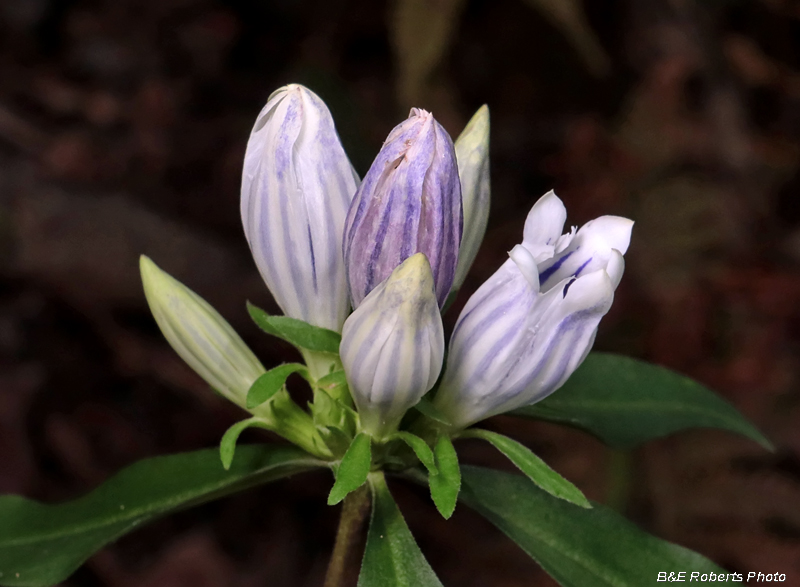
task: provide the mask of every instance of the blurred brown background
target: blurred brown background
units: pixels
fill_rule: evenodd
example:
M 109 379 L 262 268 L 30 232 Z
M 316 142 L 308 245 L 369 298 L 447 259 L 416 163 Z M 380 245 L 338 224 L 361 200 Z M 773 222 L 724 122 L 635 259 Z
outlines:
M 616 454 L 581 433 L 551 425 L 496 419 L 494 426 L 519 438 L 596 500 L 610 503 L 650 532 L 699 551 L 732 570 L 787 573 L 787 584 L 800 585 L 800 361 L 800 2 L 793 0 L 607 0 L 582 3 L 576 0 L 260 0 L 3 0 L 0 4 L 0 490 L 54 502 L 79 496 L 130 462 L 153 455 L 211 447 L 241 413 L 212 394 L 166 345 L 147 311 L 138 276 L 137 256 L 143 252 L 211 302 L 243 335 L 268 366 L 293 358 L 291 349 L 260 334 L 244 313 L 244 299 L 276 310 L 254 267 L 240 228 L 238 194 L 241 161 L 250 127 L 270 92 L 286 82 L 303 82 L 327 100 L 353 164 L 363 174 L 387 133 L 414 105 L 431 109 L 454 137 L 481 103 L 491 106 L 493 203 L 488 235 L 458 302 L 447 317 L 450 327 L 470 292 L 495 270 L 521 236 L 523 217 L 536 199 L 553 186 L 568 206 L 570 225 L 612 212 L 637 220 L 626 273 L 611 314 L 603 321 L 596 348 L 621 352 L 669 366 L 710 385 L 754 420 L 779 448 L 774 455 L 722 431 L 693 431 L 651 443 L 628 455 Z M 93 557 L 65 586 L 321 586 L 339 510 L 323 504 L 333 479 L 322 471 L 280 482 L 170 517 L 132 535 Z M 554 585 L 516 546 L 462 505 L 448 524 L 435 514 L 423 490 L 394 483 L 394 491 L 419 544 L 447 586 Z M 486 447 L 464 443 L 461 460 L 507 466 Z

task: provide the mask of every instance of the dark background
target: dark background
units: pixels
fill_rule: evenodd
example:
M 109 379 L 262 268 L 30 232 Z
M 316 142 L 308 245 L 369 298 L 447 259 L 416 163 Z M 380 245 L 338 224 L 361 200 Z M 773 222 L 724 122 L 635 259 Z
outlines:
M 798 393 L 800 325 L 800 3 L 795 0 L 606 0 L 581 3 L 564 0 L 245 1 L 177 0 L 4 0 L 0 4 L 0 490 L 52 502 L 79 496 L 128 464 L 148 456 L 211 447 L 242 412 L 216 397 L 165 344 L 146 308 L 138 276 L 138 255 L 144 253 L 212 303 L 242 334 L 268 366 L 294 358 L 290 349 L 260 334 L 245 316 L 244 300 L 277 310 L 253 265 L 240 226 L 238 196 L 242 157 L 250 127 L 270 92 L 288 82 L 304 83 L 327 100 L 353 164 L 363 174 L 387 133 L 413 105 L 431 109 L 454 137 L 481 103 L 491 106 L 492 212 L 487 237 L 458 302 L 446 318 L 450 328 L 469 293 L 496 269 L 521 236 L 523 218 L 537 197 L 553 187 L 567 204 L 570 225 L 613 212 L 636 220 L 625 276 L 611 312 L 601 326 L 596 348 L 621 352 L 674 368 L 711 386 L 753 420 L 780 448 L 770 455 L 750 442 L 719 431 L 693 431 L 650 443 L 628 455 L 616 454 L 581 433 L 555 426 L 497 418 L 492 425 L 522 440 L 594 499 L 612 504 L 648 531 L 705 554 L 731 570 L 787 573 L 787 584 L 800 585 L 800 397 Z M 339 510 L 323 505 L 333 479 L 322 471 L 280 482 L 169 517 L 100 552 L 65 584 L 77 586 L 321 586 Z M 434 512 L 423 490 L 394 483 L 393 490 L 420 545 L 447 586 L 507 586 L 554 585 L 514 544 L 462 505 L 447 524 Z M 461 460 L 507 466 L 483 446 L 464 443 Z

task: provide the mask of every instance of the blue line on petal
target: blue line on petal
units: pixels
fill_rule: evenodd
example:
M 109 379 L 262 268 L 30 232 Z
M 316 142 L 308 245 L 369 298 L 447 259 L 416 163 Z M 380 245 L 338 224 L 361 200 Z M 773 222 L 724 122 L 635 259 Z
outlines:
M 311 274 L 315 293 L 318 293 L 317 279 L 313 241 L 311 233 L 310 224 L 307 224 L 307 230 L 308 242 L 311 259 Z
M 569 288 L 576 280 L 578 276 L 582 271 L 591 261 L 592 257 L 588 258 L 577 270 L 573 275 L 573 277 L 565 286 L 563 292 L 563 297 L 566 297 Z
M 557 260 L 553 265 L 541 272 L 539 277 L 540 281 L 540 284 L 544 284 L 563 264 L 577 249 L 576 249 L 567 253 Z
M 576 280 L 577 279 L 573 277 L 564 287 L 562 295 L 562 298 L 565 298 L 570 287 Z
M 591 262 L 592 258 L 593 257 L 589 257 L 577 270 L 573 275 L 573 277 L 578 277 L 579 275 L 586 266 Z

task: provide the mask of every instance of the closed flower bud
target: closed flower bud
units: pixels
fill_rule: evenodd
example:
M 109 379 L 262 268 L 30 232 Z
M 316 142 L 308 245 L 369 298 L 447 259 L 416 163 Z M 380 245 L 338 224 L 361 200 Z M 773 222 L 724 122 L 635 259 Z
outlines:
M 428 111 L 413 108 L 408 119 L 392 130 L 354 197 L 346 219 L 343 246 L 349 289 L 354 308 L 358 307 L 370 291 L 390 275 L 399 264 L 417 252 L 424 253 L 430 262 L 439 308 L 443 305 L 452 286 L 457 264 L 462 228 L 461 191 L 453 143 L 447 133 Z
M 241 198 L 241 212 L 245 233 L 258 269 L 278 304 L 287 316 L 303 320 L 317 326 L 339 331 L 350 308 L 341 246 L 344 221 L 352 198 L 358 185 L 358 178 L 349 161 L 339 140 L 328 108 L 318 96 L 302 86 L 293 84 L 282 88 L 273 93 L 258 117 L 249 139 L 244 163 Z
M 463 218 L 463 231 L 453 289 L 460 289 L 483 241 L 488 221 L 490 205 L 489 134 L 490 124 L 489 109 L 485 104 L 475 114 L 455 142 L 455 149 L 462 192 Z
M 350 390 L 358 410 L 362 428 L 373 436 L 382 437 L 394 431 L 406 411 L 417 403 L 423 395 L 433 387 L 441 370 L 444 351 L 443 327 L 435 294 L 433 276 L 426 256 L 419 253 L 410 257 L 394 270 L 389 277 L 374 288 L 344 324 L 340 352 Z
M 145 255 L 140 260 L 140 270 L 147 301 L 158 326 L 171 346 L 185 362 L 213 388 L 229 400 L 244 408 L 247 393 L 254 381 L 265 372 L 264 367 L 228 323 L 202 298 L 162 270 Z
M 628 248 L 633 222 L 623 217 L 604 216 L 587 223 L 579 231 L 560 235 L 567 215 L 564 206 L 552 191 L 535 203 L 526 221 L 523 242 L 511 251 L 509 260 L 479 288 L 466 304 L 454 328 L 445 374 L 434 404 L 459 429 L 479 420 L 541 400 L 559 388 L 586 357 L 594 341 L 599 323 L 610 307 L 624 268 L 623 255 Z

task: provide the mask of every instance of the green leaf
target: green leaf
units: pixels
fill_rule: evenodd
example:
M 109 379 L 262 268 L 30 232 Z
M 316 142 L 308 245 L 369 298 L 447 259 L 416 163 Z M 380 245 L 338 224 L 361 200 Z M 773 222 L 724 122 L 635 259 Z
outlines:
M 340 428 L 333 425 L 327 426 L 318 426 L 317 429 L 321 437 L 334 456 L 341 458 L 346 452 L 352 441 L 353 437 L 349 435 Z
M 289 363 L 280 365 L 270 370 L 258 377 L 252 385 L 247 393 L 246 404 L 247 409 L 252 409 L 262 404 L 272 398 L 284 385 L 288 376 L 299 371 L 304 377 L 308 376 L 306 366 L 298 363 Z
M 423 439 L 409 432 L 401 431 L 394 434 L 395 437 L 403 441 L 413 450 L 420 462 L 424 465 L 431 475 L 439 474 L 435 461 L 434 453 Z
M 340 502 L 351 492 L 358 488 L 366 482 L 371 466 L 371 437 L 363 432 L 356 436 L 342 459 L 336 474 L 336 479 L 328 498 L 328 505 L 334 505 Z
M 241 434 L 246 428 L 255 427 L 271 430 L 274 428 L 267 420 L 259 417 L 254 417 L 237 422 L 231 426 L 224 434 L 220 442 L 220 459 L 225 470 L 230 469 L 234 456 L 238 439 Z
M 336 387 L 343 384 L 347 384 L 345 372 L 341 370 L 329 374 L 321 378 L 317 381 L 317 385 L 323 388 Z
M 723 429 L 746 436 L 769 450 L 773 450 L 771 443 L 730 404 L 697 382 L 662 367 L 615 354 L 591 353 L 562 388 L 541 402 L 509 412 L 513 415 L 535 418 L 570 425 L 587 431 L 614 448 L 630 448 L 646 441 L 665 436 L 684 429 L 702 427 Z
M 309 406 L 314 422 L 318 427 L 335 426 L 345 433 L 348 437 L 348 447 L 351 439 L 355 436 L 356 432 L 357 413 L 349 407 L 343 404 L 339 401 L 331 397 L 328 392 L 324 389 L 318 387 L 314 389 L 314 401 Z
M 429 481 L 431 496 L 438 510 L 445 519 L 449 519 L 454 511 L 461 484 L 461 474 L 456 452 L 449 437 L 445 435 L 440 435 L 434 448 L 435 461 L 439 473 L 429 475 Z
M 525 446 L 512 439 L 497 433 L 481 429 L 472 429 L 465 432 L 461 437 L 473 437 L 480 438 L 489 442 L 510 460 L 534 483 L 549 494 L 584 508 L 592 508 L 591 504 L 579 489 L 551 468 Z
M 427 397 L 423 397 L 414 407 L 418 411 L 427 417 L 435 421 L 448 425 L 450 424 L 446 417 L 441 413 Z
M 563 587 L 637 587 L 656 584 L 659 572 L 673 571 L 725 574 L 724 570 L 699 554 L 646 533 L 613 511 L 599 504 L 588 510 L 575 507 L 540 490 L 526 477 L 474 466 L 463 466 L 462 500 L 488 519 L 513 540 L 535 560 Z
M 340 370 L 329 374 L 316 381 L 316 388 L 322 390 L 343 406 L 349 408 L 352 406 L 352 400 L 344 371 Z
M 330 353 L 338 355 L 341 335 L 334 331 L 314 326 L 303 321 L 285 316 L 273 316 L 248 302 L 247 307 L 251 317 L 259 327 L 267 333 L 282 339 L 299 348 L 313 351 Z
M 7 587 L 46 587 L 63 581 L 90 556 L 107 544 L 140 526 L 170 512 L 185 508 L 257 485 L 304 471 L 324 464 L 299 449 L 287 446 L 240 446 L 237 461 L 228 472 L 219 466 L 218 452 L 214 449 L 146 459 L 128 467 L 85 496 L 73 501 L 56 505 L 44 504 L 18 496 L 0 496 L 0 585 Z
M 372 513 L 365 551 L 357 587 L 442 587 L 441 583 L 422 554 L 391 495 L 382 474 L 376 473 L 369 477 L 373 493 Z

